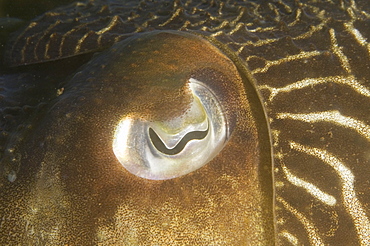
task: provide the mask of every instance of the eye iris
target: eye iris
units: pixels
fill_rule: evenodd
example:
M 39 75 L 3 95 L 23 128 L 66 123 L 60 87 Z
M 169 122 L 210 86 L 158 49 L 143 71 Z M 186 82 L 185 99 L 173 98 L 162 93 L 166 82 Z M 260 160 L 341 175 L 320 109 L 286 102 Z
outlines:
M 217 155 L 224 145 L 228 137 L 229 133 L 228 125 L 220 103 L 216 96 L 210 88 L 201 82 L 190 78 L 189 83 L 190 90 L 193 95 L 194 99 L 188 111 L 181 116 L 165 122 L 152 122 L 135 119 L 128 117 L 124 118 L 117 126 L 113 143 L 113 150 L 120 163 L 131 173 L 140 177 L 148 179 L 161 180 L 175 178 L 185 175 L 202 167 Z

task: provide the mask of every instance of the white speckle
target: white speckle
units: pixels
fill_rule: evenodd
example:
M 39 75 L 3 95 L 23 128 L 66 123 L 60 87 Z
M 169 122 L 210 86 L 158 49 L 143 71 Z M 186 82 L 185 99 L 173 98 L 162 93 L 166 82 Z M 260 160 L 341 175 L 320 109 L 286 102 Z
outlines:
M 10 182 L 14 182 L 15 181 L 17 177 L 15 172 L 13 171 L 11 171 L 8 175 L 8 179 Z

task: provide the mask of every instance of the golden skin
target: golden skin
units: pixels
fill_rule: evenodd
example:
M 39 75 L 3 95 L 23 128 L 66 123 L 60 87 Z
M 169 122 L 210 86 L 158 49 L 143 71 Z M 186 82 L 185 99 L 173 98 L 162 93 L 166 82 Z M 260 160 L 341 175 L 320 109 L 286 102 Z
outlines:
M 0 243 L 13 242 L 22 244 L 83 245 L 98 244 L 107 245 L 274 245 L 273 193 L 270 158 L 271 154 L 267 145 L 260 144 L 256 139 L 268 139 L 267 123 L 256 125 L 256 121 L 265 117 L 257 95 L 248 79 L 238 72 L 246 70 L 239 64 L 235 65 L 224 53 L 203 38 L 190 34 L 178 32 L 151 32 L 125 41 L 114 46 L 108 51 L 97 56 L 67 83 L 64 91 L 49 108 L 41 123 L 22 148 L 22 165 L 15 181 L 4 185 L 0 193 L 4 199 L 0 209 L 8 219 L 3 222 Z M 121 118 L 128 115 L 145 120 L 167 120 L 180 115 L 189 108 L 187 82 L 189 78 L 195 78 L 205 83 L 216 92 L 230 124 L 231 137 L 218 156 L 203 167 L 189 174 L 173 179 L 157 181 L 140 178 L 126 171 L 116 158 L 112 150 L 112 142 L 115 127 Z
M 266 182 L 271 182 L 270 157 L 274 160 L 274 186 L 260 187 L 267 191 L 262 196 L 268 199 L 275 199 L 276 245 L 368 245 L 370 236 L 369 203 L 370 144 L 369 125 L 369 81 L 370 75 L 369 42 L 369 2 L 361 0 L 341 1 L 244 1 L 240 0 L 220 1 L 175 1 L 169 0 L 147 1 L 143 4 L 132 0 L 124 7 L 121 0 L 113 1 L 93 0 L 86 4 L 80 3 L 52 11 L 32 22 L 18 33 L 16 39 L 7 50 L 6 65 L 17 66 L 33 63 L 43 63 L 107 48 L 113 43 L 136 33 L 154 30 L 177 30 L 202 33 L 235 63 L 241 75 L 247 76 L 256 87 L 246 91 L 253 112 L 258 126 L 268 118 L 272 141 L 265 134 L 258 134 L 261 153 L 270 153 L 273 147 L 274 155 L 261 155 L 268 168 L 260 168 L 258 176 Z M 0 223 L 12 228 L 19 223 L 23 223 L 19 228 L 27 227 L 25 221 L 17 222 L 19 217 L 5 214 Z M 17 100 L 25 105 L 23 98 L 38 99 L 42 96 L 25 93 L 13 93 L 4 99 Z M 40 90 L 40 81 L 32 75 L 19 84 L 21 89 L 25 84 L 37 84 Z M 251 100 L 256 89 L 260 93 L 267 116 L 263 115 L 259 100 Z M 62 69 L 58 66 L 52 73 L 60 72 L 72 74 L 64 71 L 69 61 L 60 61 Z M 14 189 L 12 195 L 21 199 L 24 194 Z M 8 206 L 15 213 L 14 203 L 4 202 L 3 207 Z M 58 84 L 48 80 L 43 84 L 54 86 Z M 45 71 L 39 68 L 35 70 L 44 76 Z M 103 228 L 100 235 L 105 235 L 108 230 Z M 45 191 L 36 195 L 50 196 Z M 33 229 L 27 229 L 33 235 Z M 6 177 L 1 182 L 8 182 Z

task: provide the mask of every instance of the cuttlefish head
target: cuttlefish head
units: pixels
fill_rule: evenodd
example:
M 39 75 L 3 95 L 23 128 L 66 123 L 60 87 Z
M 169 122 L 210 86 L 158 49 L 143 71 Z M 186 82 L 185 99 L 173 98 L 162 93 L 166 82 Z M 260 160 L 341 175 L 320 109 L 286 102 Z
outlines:
M 8 185 L 15 187 L 24 197 L 8 199 L 19 207 L 23 220 L 18 223 L 20 228 L 26 224 L 34 232 L 26 237 L 29 243 L 43 238 L 44 242 L 56 244 L 96 242 L 111 244 L 149 245 L 148 243 L 164 245 L 221 245 L 241 245 L 259 243 L 274 243 L 272 198 L 271 155 L 266 121 L 256 93 L 240 64 L 227 57 L 227 51 L 192 33 L 168 32 L 152 32 L 135 36 L 117 44 L 107 51 L 97 55 L 65 84 L 63 92 L 52 104 L 27 142 L 22 148 L 22 167 L 15 181 Z

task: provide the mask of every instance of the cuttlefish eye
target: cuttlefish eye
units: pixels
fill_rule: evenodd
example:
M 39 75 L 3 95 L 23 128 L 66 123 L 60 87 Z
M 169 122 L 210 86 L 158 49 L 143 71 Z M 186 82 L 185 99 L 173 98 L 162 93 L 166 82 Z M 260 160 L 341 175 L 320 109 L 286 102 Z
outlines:
M 122 42 L 113 47 L 110 51 L 89 63 L 84 70 L 76 74 L 67 87 L 71 87 L 70 91 L 80 90 L 72 94 L 84 93 L 92 89 L 86 89 L 86 85 L 75 86 L 82 81 L 89 81 L 88 86 L 99 88 L 99 93 L 106 88 L 112 92 L 105 101 L 109 100 L 113 103 L 105 103 L 104 111 L 111 111 L 113 116 L 109 117 L 114 127 L 111 145 L 116 158 L 123 167 L 130 173 L 143 178 L 154 180 L 163 180 L 179 177 L 199 169 L 215 157 L 223 148 L 232 132 L 236 117 L 236 107 L 228 98 L 235 98 L 238 93 L 237 89 L 240 85 L 235 85 L 233 90 L 227 89 L 234 83 L 239 82 L 236 69 L 232 62 L 217 48 L 198 36 L 179 32 L 170 32 L 155 32 L 138 35 Z M 225 67 L 229 69 L 225 73 Z
M 151 122 L 138 119 L 133 119 L 128 116 L 121 120 L 117 126 L 113 143 L 113 149 L 117 158 L 124 167 L 130 172 L 138 176 L 149 179 L 168 179 L 178 177 L 193 171 L 203 166 L 216 155 L 221 150 L 227 139 L 229 130 L 222 106 L 214 92 L 205 84 L 195 79 L 191 78 L 189 81 L 189 87 L 192 98 L 189 109 L 182 114 L 166 121 L 155 121 Z

